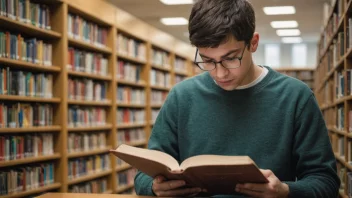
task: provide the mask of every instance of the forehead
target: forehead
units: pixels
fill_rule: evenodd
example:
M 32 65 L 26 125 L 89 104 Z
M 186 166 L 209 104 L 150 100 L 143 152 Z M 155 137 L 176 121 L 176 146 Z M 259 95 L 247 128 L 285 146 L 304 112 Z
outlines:
M 198 48 L 200 54 L 202 54 L 202 55 L 216 59 L 220 58 L 229 52 L 237 49 L 237 51 L 241 51 L 242 48 L 243 50 L 244 45 L 244 41 L 238 41 L 232 37 L 225 42 L 216 47 L 212 48 Z

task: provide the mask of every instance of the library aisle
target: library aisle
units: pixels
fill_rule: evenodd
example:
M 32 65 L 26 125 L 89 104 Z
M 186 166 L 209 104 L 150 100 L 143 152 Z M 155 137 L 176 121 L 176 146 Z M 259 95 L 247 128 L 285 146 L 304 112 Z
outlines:
M 23 197 L 32 197 L 48 192 L 112 193 L 125 194 L 133 193 L 133 178 L 136 170 L 109 154 L 109 150 L 122 143 L 140 147 L 146 147 L 148 138 L 155 119 L 171 87 L 177 83 L 193 75 L 190 53 L 191 47 L 160 31 L 142 22 L 133 16 L 106 3 L 94 1 L 28 0 L 1 1 L 0 23 L 0 166 L 0 198 Z M 131 20 L 145 32 L 137 32 L 125 27 Z M 8 7 L 1 7 L 5 2 Z M 163 41 L 157 38 L 162 37 Z
M 114 0 L 0 0 L 0 198 L 35 197 L 49 192 L 107 194 L 134 194 L 134 177 L 137 170 L 109 153 L 109 149 L 115 149 L 118 145 L 123 144 L 146 148 L 155 121 L 169 92 L 177 83 L 202 73 L 194 64 L 195 47 L 155 27 L 109 2 Z M 339 196 L 344 197 L 351 193 L 352 165 L 352 88 L 351 84 L 352 66 L 352 27 L 352 0 L 337 0 L 332 2 L 329 11 L 329 20 L 320 36 L 316 68 L 298 67 L 278 67 L 277 71 L 305 82 L 312 90 L 317 98 L 329 130 L 329 134 L 335 154 L 340 178 L 342 182 Z

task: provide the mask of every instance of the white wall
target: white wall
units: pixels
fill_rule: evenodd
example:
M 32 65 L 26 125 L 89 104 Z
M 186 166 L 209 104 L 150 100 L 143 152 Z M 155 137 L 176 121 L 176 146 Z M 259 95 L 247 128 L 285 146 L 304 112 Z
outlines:
M 292 67 L 292 44 L 281 44 L 283 43 L 279 44 L 280 48 L 280 67 Z M 305 43 L 307 46 L 307 67 L 310 67 L 315 68 L 317 63 L 317 44 L 315 43 Z M 253 55 L 254 60 L 256 64 L 263 65 L 265 65 L 265 44 L 260 44 L 257 50 Z

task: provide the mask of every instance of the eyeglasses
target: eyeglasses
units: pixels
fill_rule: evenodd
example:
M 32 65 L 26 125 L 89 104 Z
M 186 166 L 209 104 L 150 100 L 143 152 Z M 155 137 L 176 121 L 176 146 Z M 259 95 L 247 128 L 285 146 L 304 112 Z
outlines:
M 210 71 L 216 68 L 217 64 L 219 63 L 224 67 L 230 69 L 235 69 L 240 67 L 241 65 L 241 61 L 243 57 L 244 52 L 247 46 L 246 44 L 243 50 L 241 57 L 226 58 L 226 59 L 217 62 L 215 61 L 197 62 L 196 61 L 197 56 L 198 52 L 198 48 L 197 48 L 195 56 L 194 63 L 195 64 L 202 70 L 206 71 Z

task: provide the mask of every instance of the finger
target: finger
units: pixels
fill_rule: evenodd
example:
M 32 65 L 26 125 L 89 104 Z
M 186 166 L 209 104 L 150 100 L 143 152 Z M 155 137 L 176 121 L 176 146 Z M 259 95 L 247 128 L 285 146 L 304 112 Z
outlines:
M 153 186 L 154 193 L 156 191 L 166 191 L 175 189 L 181 187 L 185 185 L 185 181 L 181 180 L 173 180 L 169 181 L 164 181 L 160 183 L 155 183 Z
M 159 196 L 163 196 L 167 197 L 172 196 L 183 196 L 188 195 L 197 194 L 201 192 L 201 188 L 187 188 L 185 189 L 181 189 L 165 191 L 161 191 Z
M 268 187 L 268 184 L 262 184 L 250 183 L 247 183 L 243 184 L 237 184 L 236 187 L 237 188 L 250 190 L 252 191 L 263 192 L 267 191 Z
M 252 197 L 254 197 L 259 198 L 264 197 L 264 193 L 255 191 L 253 191 L 246 189 L 240 188 L 236 188 L 236 192 L 237 192 L 248 195 Z

